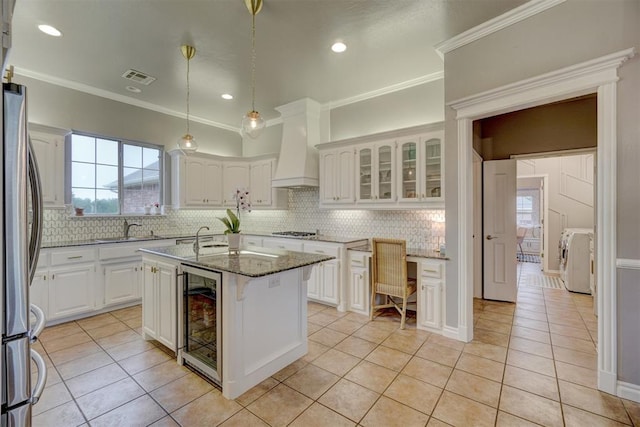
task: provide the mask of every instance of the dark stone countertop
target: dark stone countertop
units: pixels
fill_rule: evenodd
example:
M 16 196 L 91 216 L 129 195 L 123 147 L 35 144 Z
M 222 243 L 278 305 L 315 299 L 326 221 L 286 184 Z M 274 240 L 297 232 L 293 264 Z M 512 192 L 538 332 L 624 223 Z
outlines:
M 176 245 L 167 247 L 153 248 L 144 248 L 140 251 L 154 255 L 167 257 L 177 260 L 184 264 L 190 265 L 210 270 L 221 271 L 252 277 L 260 277 L 306 266 L 334 259 L 334 257 L 325 255 L 298 252 L 251 246 L 245 247 L 236 252 L 227 250 L 227 248 L 202 248 L 197 259 L 192 247 L 188 245 Z
M 408 257 L 424 258 L 444 260 L 449 260 L 450 258 L 442 255 L 438 252 L 431 250 L 424 249 L 420 248 L 407 247 L 406 252 Z M 372 248 L 370 242 L 365 245 L 349 248 L 348 250 L 358 251 L 365 252 L 372 252 Z

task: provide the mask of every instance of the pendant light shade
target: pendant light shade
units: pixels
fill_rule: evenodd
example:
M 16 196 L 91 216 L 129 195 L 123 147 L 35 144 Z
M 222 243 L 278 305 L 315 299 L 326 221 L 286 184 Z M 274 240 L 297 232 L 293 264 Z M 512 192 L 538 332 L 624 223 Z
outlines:
M 245 4 L 252 16 L 252 38 L 251 77 L 252 103 L 252 108 L 243 118 L 241 126 L 242 136 L 246 135 L 253 139 L 257 138 L 262 132 L 266 126 L 266 123 L 259 113 L 255 108 L 255 60 L 256 56 L 255 49 L 255 15 L 260 12 L 263 2 L 262 0 L 245 0 Z
M 261 134 L 264 129 L 266 125 L 265 121 L 260 115 L 257 111 L 250 111 L 243 117 L 242 124 L 242 132 L 243 134 L 255 139 Z
M 195 47 L 187 45 L 183 45 L 180 50 L 187 61 L 187 76 L 186 80 L 187 84 L 186 109 L 186 134 L 179 139 L 177 145 L 180 150 L 188 154 L 197 150 L 198 146 L 194 137 L 190 133 L 189 121 L 190 115 L 190 106 L 189 102 L 190 98 L 190 83 L 189 76 L 190 66 L 190 61 L 195 55 L 196 51 Z

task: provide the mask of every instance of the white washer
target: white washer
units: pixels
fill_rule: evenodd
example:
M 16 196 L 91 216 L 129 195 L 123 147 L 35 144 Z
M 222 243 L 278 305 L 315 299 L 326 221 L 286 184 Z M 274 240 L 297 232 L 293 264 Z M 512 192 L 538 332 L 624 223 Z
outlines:
M 567 290 L 580 293 L 591 294 L 591 251 L 593 236 L 593 230 L 589 229 L 580 229 L 575 228 L 564 230 L 560 242 L 560 264 L 561 276 Z

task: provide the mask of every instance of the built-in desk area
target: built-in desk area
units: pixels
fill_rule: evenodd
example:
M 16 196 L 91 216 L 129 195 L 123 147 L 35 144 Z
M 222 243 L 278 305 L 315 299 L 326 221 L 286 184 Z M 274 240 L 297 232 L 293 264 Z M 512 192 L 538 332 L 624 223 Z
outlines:
M 417 328 L 437 333 L 442 334 L 445 314 L 445 262 L 449 259 L 438 252 L 417 248 L 407 247 L 407 262 L 408 276 L 417 279 Z M 349 284 L 348 289 L 348 310 L 360 313 L 369 316 L 371 287 L 370 284 L 370 274 L 371 248 L 369 244 L 348 249 Z

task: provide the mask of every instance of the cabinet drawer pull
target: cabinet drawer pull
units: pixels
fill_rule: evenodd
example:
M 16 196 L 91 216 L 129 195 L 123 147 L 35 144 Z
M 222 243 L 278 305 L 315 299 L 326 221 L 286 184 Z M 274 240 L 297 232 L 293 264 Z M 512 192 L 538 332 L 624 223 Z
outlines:
M 326 252 L 323 250 L 315 250 L 316 253 L 320 253 L 324 254 Z
M 425 269 L 427 268 L 423 269 L 423 271 L 427 272 L 436 273 L 438 272 L 438 270 L 430 269 Z
M 84 257 L 81 255 L 78 256 L 70 256 L 66 258 L 69 260 L 76 259 L 80 259 Z

